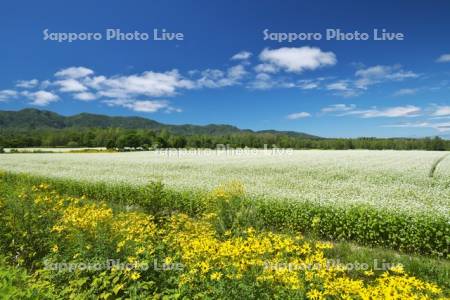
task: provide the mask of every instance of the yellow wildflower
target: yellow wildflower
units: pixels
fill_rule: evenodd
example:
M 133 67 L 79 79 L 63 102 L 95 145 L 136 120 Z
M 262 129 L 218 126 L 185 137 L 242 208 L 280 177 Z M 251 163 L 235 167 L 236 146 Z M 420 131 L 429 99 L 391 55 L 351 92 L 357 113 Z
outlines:
M 221 273 L 217 272 L 213 272 L 210 277 L 212 279 L 210 280 L 215 280 L 217 281 L 221 279 L 222 275 Z
M 137 280 L 142 276 L 137 272 L 132 272 L 130 276 L 131 279 L 135 281 L 136 280 Z
M 59 248 L 58 245 L 55 244 L 55 246 L 54 244 L 51 250 L 53 253 L 58 253 L 59 252 Z

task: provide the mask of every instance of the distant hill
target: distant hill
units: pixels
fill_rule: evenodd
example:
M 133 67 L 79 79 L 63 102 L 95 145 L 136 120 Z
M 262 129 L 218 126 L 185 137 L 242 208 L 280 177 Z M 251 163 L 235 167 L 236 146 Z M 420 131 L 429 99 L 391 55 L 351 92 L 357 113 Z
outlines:
M 175 125 L 163 124 L 153 120 L 141 117 L 121 117 L 84 113 L 71 116 L 63 116 L 54 112 L 29 108 L 17 111 L 0 111 L 0 129 L 28 130 L 33 129 L 46 129 L 83 128 L 114 128 L 137 129 L 147 129 L 160 130 L 165 129 L 172 133 L 182 135 L 223 135 L 237 133 L 269 133 L 277 135 L 286 135 L 294 137 L 313 138 L 319 138 L 319 137 L 300 132 L 267 130 L 261 131 L 254 131 L 246 129 L 240 129 L 232 125 L 212 124 L 203 126 L 186 124 L 184 125 Z

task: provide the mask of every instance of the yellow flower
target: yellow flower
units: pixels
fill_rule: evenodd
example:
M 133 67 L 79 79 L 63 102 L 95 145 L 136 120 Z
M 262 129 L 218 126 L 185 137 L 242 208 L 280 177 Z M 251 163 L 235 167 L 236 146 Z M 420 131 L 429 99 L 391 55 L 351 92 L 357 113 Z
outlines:
M 404 269 L 402 264 L 397 264 L 397 265 L 389 269 L 392 271 L 396 273 L 402 274 L 404 273 Z
M 313 300 L 318 299 L 323 299 L 323 296 L 321 292 L 315 289 L 313 289 L 307 293 L 308 298 Z
M 212 279 L 210 280 L 215 280 L 217 281 L 221 279 L 222 275 L 222 274 L 218 272 L 213 272 L 215 273 L 212 273 L 210 277 Z
M 130 277 L 133 281 L 138 280 L 141 276 L 140 274 L 136 272 L 132 272 L 130 276 Z
M 64 229 L 64 227 L 60 225 L 54 225 L 52 229 L 53 232 L 61 233 Z
M 367 276 L 373 276 L 374 274 L 375 273 L 371 270 L 367 270 L 369 271 L 365 271 L 364 274 Z
M 203 262 L 200 263 L 201 272 L 203 273 L 207 273 L 210 269 L 210 267 L 208 263 L 208 262 L 203 261 Z
M 170 257 L 166 257 L 164 261 L 166 265 L 168 265 L 172 263 L 173 261 L 174 260 Z
M 312 221 L 312 226 L 313 228 L 317 227 L 320 223 L 321 220 L 319 216 L 318 218 L 317 216 L 313 218 Z
M 55 244 L 55 246 L 54 244 L 51 250 L 53 253 L 58 253 L 59 252 L 59 248 L 58 245 Z

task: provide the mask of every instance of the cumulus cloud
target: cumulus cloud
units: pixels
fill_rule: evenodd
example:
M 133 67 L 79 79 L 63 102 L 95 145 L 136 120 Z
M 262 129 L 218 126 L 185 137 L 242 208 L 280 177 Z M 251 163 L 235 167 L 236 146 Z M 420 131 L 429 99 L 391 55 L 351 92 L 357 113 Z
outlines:
M 369 88 L 369 86 L 389 81 L 402 81 L 407 79 L 420 77 L 419 75 L 411 71 L 404 71 L 400 65 L 385 66 L 383 65 L 377 65 L 371 67 L 360 69 L 355 72 L 355 78 L 351 79 L 339 80 L 330 83 L 325 86 L 326 89 L 333 92 L 333 94 L 345 97 L 353 97 L 359 95 Z M 402 89 L 393 94 L 396 96 L 411 95 L 415 93 L 417 89 Z
M 55 73 L 56 78 L 57 77 L 72 78 L 77 79 L 75 78 L 80 78 L 92 75 L 94 72 L 93 70 L 83 67 L 68 67 L 70 68 L 63 69 Z
M 275 82 L 269 74 L 263 73 L 261 73 L 256 75 L 254 80 L 253 81 L 249 83 L 248 87 L 252 89 L 264 90 L 272 88 L 274 86 Z
M 437 57 L 436 62 L 443 63 L 445 63 L 450 62 L 450 54 L 445 54 L 441 55 L 438 59 Z
M 307 112 L 300 112 L 296 113 L 293 113 L 286 116 L 287 119 L 292 120 L 296 120 L 309 117 L 311 116 L 311 114 Z
M 165 110 L 167 112 L 178 112 L 182 110 L 170 106 L 168 101 L 164 100 L 145 100 L 123 99 L 113 99 L 103 101 L 109 106 L 118 106 L 130 109 L 134 111 L 139 112 L 153 113 L 161 110 Z
M 36 87 L 39 83 L 40 82 L 36 79 L 31 79 L 33 80 L 21 80 L 17 81 L 16 86 L 16 87 L 26 89 L 30 89 Z
M 67 78 L 69 79 L 60 80 L 55 82 L 55 84 L 59 86 L 61 92 L 83 92 L 87 90 L 86 86 L 85 86 L 77 80 L 72 78 Z
M 111 98 L 129 98 L 141 95 L 142 96 L 160 97 L 163 96 L 172 96 L 176 94 L 177 89 L 182 88 L 190 89 L 195 87 L 193 82 L 182 77 L 176 69 L 168 72 L 161 73 L 149 71 L 139 74 L 124 76 L 113 77 L 107 78 L 103 76 L 98 76 L 84 81 L 85 84 L 90 87 L 98 90 L 98 95 Z
M 36 92 L 22 92 L 22 94 L 31 100 L 30 104 L 38 106 L 46 106 L 51 103 L 59 100 L 59 96 L 51 92 L 42 90 L 40 90 Z
M 231 60 L 245 60 L 249 59 L 252 55 L 252 53 L 247 51 L 242 51 L 236 54 L 231 57 Z
M 262 63 L 264 64 L 259 64 L 254 67 L 254 70 L 258 73 L 274 73 L 278 72 L 278 67 L 272 64 L 266 63 Z
M 225 72 L 221 70 L 215 69 L 207 69 L 200 72 L 200 77 L 196 79 L 194 85 L 196 88 L 200 88 L 204 87 L 209 88 L 218 88 L 236 85 L 241 83 L 241 81 L 248 73 L 243 65 L 237 65 L 231 67 Z
M 4 102 L 17 97 L 18 95 L 17 91 L 13 90 L 5 89 L 7 90 L 0 90 L 0 102 Z
M 306 70 L 314 70 L 318 68 L 333 65 L 337 62 L 335 54 L 332 52 L 323 52 L 320 48 L 309 47 L 305 46 L 305 47 L 292 48 L 286 47 L 275 49 L 265 49 L 260 53 L 259 57 L 262 62 L 266 64 L 270 64 L 276 68 L 282 69 L 288 72 L 300 73 Z
M 78 100 L 85 101 L 90 101 L 94 100 L 98 98 L 95 94 L 88 92 L 80 92 L 82 93 L 77 93 L 73 95 L 73 99 L 74 98 Z
M 255 78 L 247 84 L 247 87 L 251 89 L 260 90 L 265 90 L 275 88 L 296 88 L 294 87 L 302 88 L 302 84 L 306 86 L 306 84 L 301 82 L 299 83 L 298 84 L 282 78 L 274 78 L 270 75 L 266 73 L 258 73 L 260 74 L 256 74 Z

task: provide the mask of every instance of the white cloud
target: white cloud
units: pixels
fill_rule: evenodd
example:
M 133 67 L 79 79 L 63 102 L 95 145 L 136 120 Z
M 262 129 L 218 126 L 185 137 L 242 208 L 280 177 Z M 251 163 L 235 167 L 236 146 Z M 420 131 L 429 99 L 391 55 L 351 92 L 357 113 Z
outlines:
M 350 97 L 357 96 L 360 92 L 352 87 L 351 88 L 351 83 L 349 81 L 345 80 L 341 80 L 336 82 L 328 84 L 326 87 L 326 89 L 334 92 L 335 94 L 340 95 L 346 97 Z
M 275 67 L 283 69 L 288 72 L 294 72 L 298 73 L 307 70 L 314 70 L 321 67 L 334 65 L 337 62 L 335 54 L 331 52 L 324 52 L 317 48 L 310 47 L 304 46 L 306 47 L 291 48 L 285 47 L 273 50 L 266 48 L 260 53 L 259 57 L 262 62 L 270 64 Z
M 47 80 L 45 80 L 41 82 L 39 88 L 42 89 L 46 89 L 52 84 L 51 81 Z
M 233 56 L 232 56 L 231 60 L 245 60 L 249 59 L 252 55 L 252 53 L 247 51 L 242 51 L 238 53 Z
M 278 72 L 278 68 L 275 65 L 267 63 L 262 63 L 264 64 L 259 64 L 254 67 L 254 70 L 258 73 L 274 73 Z
M 325 113 L 344 112 L 353 110 L 357 107 L 353 104 L 348 105 L 346 104 L 333 104 L 335 105 L 330 105 L 321 109 L 321 113 Z
M 236 85 L 241 83 L 241 81 L 248 73 L 243 65 L 237 65 L 232 67 L 231 67 L 225 72 L 221 70 L 215 69 L 207 69 L 200 72 L 200 78 L 195 80 L 195 86 L 198 88 L 206 87 L 207 88 L 218 88 Z
M 405 89 L 401 89 L 397 91 L 392 95 L 396 96 L 402 96 L 413 95 L 417 93 L 417 89 L 407 88 L 403 88 Z
M 136 101 L 129 105 L 129 109 L 130 108 L 135 111 L 140 112 L 155 112 L 163 108 L 169 107 L 168 106 L 168 104 L 164 101 L 150 101 L 146 100 L 148 101 Z
M 249 83 L 248 87 L 252 89 L 265 90 L 274 87 L 275 82 L 269 74 L 263 73 L 261 73 L 256 75 L 254 80 L 253 81 Z
M 434 116 L 439 116 L 437 117 L 446 116 L 450 116 L 450 106 L 437 106 L 435 110 L 432 114 Z
M 165 110 L 167 112 L 180 112 L 182 109 L 175 108 L 170 106 L 168 101 L 164 100 L 144 100 L 122 99 L 115 99 L 111 100 L 105 100 L 104 102 L 109 106 L 118 106 L 130 109 L 134 111 L 139 112 L 153 113 L 161 110 Z
M 327 85 L 326 88 L 329 90 L 345 91 L 348 90 L 348 83 L 345 81 L 337 81 L 339 82 L 332 83 Z
M 89 92 L 80 92 L 82 93 L 77 93 L 73 95 L 73 99 L 74 98 L 78 100 L 85 101 L 90 101 L 94 100 L 98 98 L 96 95 Z
M 355 115 L 364 118 L 388 117 L 414 117 L 420 115 L 421 111 L 423 111 L 419 107 L 411 105 L 406 105 L 408 106 L 403 106 L 393 107 L 382 109 L 378 109 L 375 107 L 370 109 L 364 110 L 352 110 L 344 113 L 341 115 Z
M 443 123 L 436 123 L 432 124 L 432 128 L 433 128 L 441 132 L 445 132 L 450 131 L 450 122 L 445 122 Z
M 62 92 L 83 92 L 87 90 L 87 88 L 81 83 L 78 80 L 70 78 L 68 79 L 60 80 L 55 82 L 55 84 L 59 85 L 61 93 Z
M 33 80 L 21 80 L 17 81 L 16 86 L 16 87 L 21 88 L 28 89 L 36 87 L 39 83 L 40 82 L 36 79 L 31 79 Z
M 436 130 L 440 132 L 445 132 L 450 131 L 450 122 L 430 123 L 432 122 L 423 121 L 419 121 L 421 122 L 412 122 L 414 123 L 408 122 L 404 123 L 394 124 L 383 125 L 382 127 L 403 128 L 431 128 Z
M 247 72 L 244 67 L 245 66 L 239 65 L 235 65 L 237 66 L 230 67 L 228 70 L 228 78 L 235 82 L 243 78 L 247 73 Z
M 63 69 L 55 73 L 55 76 L 59 77 L 70 78 L 80 78 L 92 75 L 94 72 L 93 70 L 83 67 L 68 67 L 70 68 Z
M 30 93 L 31 92 L 22 92 L 22 94 L 31 100 L 30 104 L 40 106 L 46 106 L 52 102 L 58 101 L 59 100 L 59 96 L 50 92 L 42 90 L 39 91 Z
M 18 95 L 18 94 L 15 90 L 11 90 L 7 89 L 5 90 L 0 90 L 0 102 L 4 102 L 17 97 Z
M 131 98 L 139 95 L 144 96 L 160 97 L 163 96 L 172 96 L 176 94 L 177 89 L 182 88 L 190 89 L 195 87 L 193 82 L 182 77 L 176 69 L 168 72 L 161 73 L 149 71 L 136 75 L 113 77 L 107 78 L 103 76 L 99 76 L 85 80 L 83 83 L 90 87 L 98 90 L 99 95 L 111 98 Z
M 362 89 L 366 89 L 370 85 L 376 84 L 381 82 L 390 80 L 395 81 L 401 81 L 405 79 L 418 77 L 419 75 L 411 71 L 406 71 L 402 70 L 400 65 L 386 66 L 379 65 L 356 71 L 355 76 L 359 78 L 355 82 L 356 87 Z
M 306 87 L 306 83 L 303 82 L 295 83 L 283 78 L 274 78 L 270 75 L 265 73 L 259 73 L 255 76 L 254 80 L 250 81 L 247 85 L 248 88 L 258 90 L 265 90 L 273 88 L 295 88 L 295 87 L 299 88 Z
M 298 87 L 301 89 L 305 90 L 309 90 L 319 88 L 319 83 L 311 80 L 302 80 L 298 82 Z
M 310 113 L 306 112 L 300 112 L 296 113 L 293 113 L 286 116 L 286 118 L 290 120 L 294 120 L 310 117 L 311 115 Z
M 436 62 L 443 63 L 450 62 L 450 54 L 444 54 L 440 56 L 436 61 Z
M 368 118 L 387 117 L 391 118 L 398 117 L 413 117 L 418 116 L 422 113 L 422 109 L 419 107 L 411 105 L 393 107 L 389 107 L 381 109 L 374 107 L 367 109 L 357 109 L 356 105 L 352 104 L 349 105 L 345 104 L 333 104 L 335 105 L 330 105 L 321 109 L 321 112 L 325 114 L 328 113 L 336 113 L 337 116 L 349 116 L 354 115 L 363 118 Z

